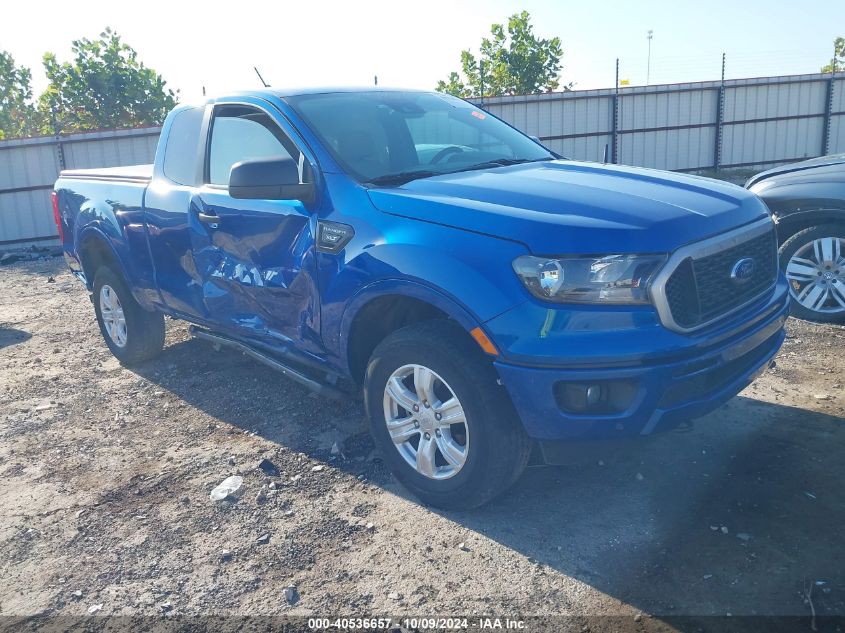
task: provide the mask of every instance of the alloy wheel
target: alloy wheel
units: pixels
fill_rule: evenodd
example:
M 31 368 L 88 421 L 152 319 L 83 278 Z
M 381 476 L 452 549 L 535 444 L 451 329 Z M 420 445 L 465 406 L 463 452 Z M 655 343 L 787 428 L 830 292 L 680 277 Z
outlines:
M 815 239 L 799 248 L 791 257 L 786 267 L 786 276 L 789 282 L 791 296 L 799 303 L 809 310 L 827 314 L 845 313 L 845 239 L 837 237 L 823 237 Z
M 111 286 L 107 285 L 103 285 L 100 291 L 99 298 L 99 303 L 100 311 L 105 329 L 109 337 L 114 344 L 121 348 L 125 347 L 127 342 L 127 328 L 126 321 L 123 309 L 117 294 Z
M 410 364 L 399 368 L 392 373 L 385 386 L 383 403 L 386 426 L 394 445 L 407 464 L 420 474 L 428 478 L 438 480 L 447 479 L 457 474 L 465 465 L 470 445 L 469 431 L 463 407 L 452 389 L 436 372 L 422 365 Z

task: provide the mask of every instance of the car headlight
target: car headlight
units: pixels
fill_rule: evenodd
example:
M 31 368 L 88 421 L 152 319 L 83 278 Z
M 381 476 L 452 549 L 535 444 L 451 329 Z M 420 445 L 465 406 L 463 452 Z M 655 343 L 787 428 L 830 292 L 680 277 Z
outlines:
M 649 304 L 648 284 L 667 259 L 667 255 L 617 255 L 559 258 L 549 258 L 525 255 L 513 260 L 514 270 L 528 290 L 537 297 L 549 301 L 563 303 Z

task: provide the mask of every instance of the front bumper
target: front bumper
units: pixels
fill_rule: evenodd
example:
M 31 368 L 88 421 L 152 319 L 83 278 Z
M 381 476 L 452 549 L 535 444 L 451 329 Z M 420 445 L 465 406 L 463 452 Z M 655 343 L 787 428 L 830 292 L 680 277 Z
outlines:
M 615 438 L 649 434 L 674 428 L 681 422 L 705 415 L 737 394 L 765 370 L 785 339 L 784 325 L 788 312 L 788 294 L 785 280 L 781 277 L 773 293 L 730 318 L 691 336 L 667 332 L 644 311 L 632 314 L 592 312 L 590 316 L 569 313 L 558 320 L 545 306 L 539 341 L 534 327 L 543 314 L 531 314 L 539 305 L 530 302 L 485 324 L 504 353 L 494 364 L 530 437 L 539 440 L 577 440 Z M 556 395 L 556 386 L 562 384 L 628 384 L 624 409 L 596 413 L 575 413 L 564 408 Z M 527 337 L 516 335 L 518 322 L 522 331 L 535 332 Z M 543 350 L 532 359 L 519 352 Z

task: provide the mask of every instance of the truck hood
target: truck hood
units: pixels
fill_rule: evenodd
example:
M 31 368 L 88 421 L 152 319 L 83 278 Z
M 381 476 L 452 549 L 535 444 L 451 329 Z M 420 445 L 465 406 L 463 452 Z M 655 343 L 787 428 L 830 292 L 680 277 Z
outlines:
M 533 253 L 547 255 L 670 252 L 682 245 L 726 231 L 766 216 L 768 212 L 764 204 L 754 195 L 738 186 L 695 176 L 638 168 L 560 160 L 444 175 L 412 181 L 400 187 L 388 189 L 370 189 L 369 194 L 375 207 L 385 212 L 521 242 Z

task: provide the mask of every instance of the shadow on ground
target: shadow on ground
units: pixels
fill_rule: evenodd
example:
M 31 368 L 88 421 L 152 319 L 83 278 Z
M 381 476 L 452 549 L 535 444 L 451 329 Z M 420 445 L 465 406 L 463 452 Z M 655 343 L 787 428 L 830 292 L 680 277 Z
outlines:
M 442 513 L 448 518 L 536 561 L 646 612 L 667 617 L 675 615 L 808 615 L 803 593 L 811 585 L 816 613 L 845 615 L 845 549 L 842 538 L 845 519 L 842 466 L 845 449 L 842 418 L 740 397 L 695 424 L 693 432 L 668 434 L 633 443 L 603 456 L 601 447 L 577 465 L 529 469 L 512 490 L 479 511 Z M 329 451 L 307 429 L 331 421 L 346 437 L 346 461 L 332 461 L 333 466 L 396 491 L 394 482 L 378 459 L 364 459 L 374 448 L 363 427 L 360 404 L 343 405 L 311 396 L 307 391 L 234 351 L 214 352 L 209 344 L 191 339 L 168 347 L 160 359 L 139 369 L 138 373 L 216 418 L 316 458 L 329 460 Z
M 0 326 L 0 349 L 21 343 L 32 337 L 31 333 L 19 329 Z

